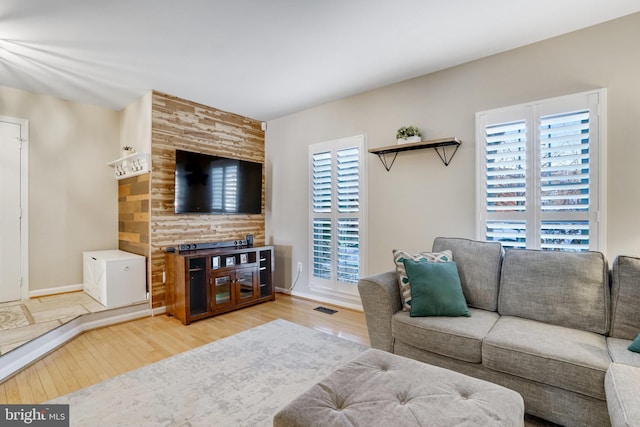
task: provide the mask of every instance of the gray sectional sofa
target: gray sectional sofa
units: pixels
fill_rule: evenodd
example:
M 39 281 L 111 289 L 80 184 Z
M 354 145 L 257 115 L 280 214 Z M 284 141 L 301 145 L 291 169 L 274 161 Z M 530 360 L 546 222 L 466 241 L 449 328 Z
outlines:
M 640 354 L 628 351 L 627 347 L 640 332 L 640 258 L 616 257 L 611 272 L 604 256 L 597 252 L 574 253 L 511 249 L 504 251 L 499 243 L 453 238 L 436 238 L 432 252 L 451 251 L 458 270 L 463 291 L 471 317 L 412 317 L 403 309 L 395 270 L 363 279 L 358 284 L 372 347 L 456 371 L 505 386 L 518 392 L 524 397 L 526 413 L 566 426 L 640 425 L 638 415 L 640 384 L 634 383 L 640 375 L 630 376 L 627 370 L 640 369 Z

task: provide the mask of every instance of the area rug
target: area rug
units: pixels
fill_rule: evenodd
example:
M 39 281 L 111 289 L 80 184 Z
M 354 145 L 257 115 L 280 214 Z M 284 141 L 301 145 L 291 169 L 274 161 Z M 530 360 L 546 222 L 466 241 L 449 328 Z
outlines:
M 279 319 L 141 368 L 58 398 L 48 403 L 70 404 L 70 426 L 100 425 L 109 426 L 270 426 L 275 412 L 341 365 L 356 357 L 368 347 L 329 334 Z
M 0 307 L 0 330 L 7 330 L 30 325 L 33 324 L 33 321 L 30 322 L 26 314 L 28 311 L 24 305 L 20 304 L 15 305 Z

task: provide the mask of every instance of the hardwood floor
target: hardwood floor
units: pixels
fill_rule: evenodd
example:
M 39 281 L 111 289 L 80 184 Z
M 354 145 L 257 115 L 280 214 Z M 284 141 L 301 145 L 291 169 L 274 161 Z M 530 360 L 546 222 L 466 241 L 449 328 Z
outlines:
M 369 341 L 363 313 L 312 301 L 297 298 L 277 293 L 276 300 L 200 321 L 184 326 L 176 319 L 163 315 L 141 319 L 90 331 L 79 336 L 19 373 L 0 384 L 0 403 L 23 403 L 38 404 L 171 356 L 280 318 L 367 345 Z M 331 315 L 312 310 L 320 305 L 338 310 L 335 314 Z

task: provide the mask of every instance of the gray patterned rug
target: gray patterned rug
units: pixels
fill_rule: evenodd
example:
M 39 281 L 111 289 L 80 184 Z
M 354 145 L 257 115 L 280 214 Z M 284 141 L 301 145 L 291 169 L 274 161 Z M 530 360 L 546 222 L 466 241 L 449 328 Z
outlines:
M 280 319 L 144 367 L 55 399 L 49 403 L 70 404 L 70 422 L 74 426 L 271 426 L 274 413 L 331 372 L 338 366 L 355 358 L 368 347 Z

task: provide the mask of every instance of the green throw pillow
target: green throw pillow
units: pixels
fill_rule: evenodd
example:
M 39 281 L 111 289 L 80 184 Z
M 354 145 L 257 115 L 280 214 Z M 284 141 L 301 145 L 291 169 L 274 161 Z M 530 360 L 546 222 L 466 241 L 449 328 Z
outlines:
M 434 253 L 426 252 L 421 252 L 414 255 L 404 251 L 394 249 L 393 254 L 402 303 L 403 307 L 403 311 L 410 311 L 411 299 L 411 286 L 404 267 L 404 259 L 411 259 L 415 261 L 424 259 L 431 262 L 446 262 L 453 261 L 451 250 L 445 250 L 441 252 Z
M 404 263 L 406 272 L 411 283 L 412 298 L 410 312 L 410 317 L 437 316 L 465 316 L 469 318 L 470 314 L 463 293 L 457 269 L 455 262 L 429 262 L 425 260 L 416 261 L 405 258 Z
M 640 334 L 639 334 L 632 343 L 628 346 L 628 350 L 635 352 L 640 353 Z

